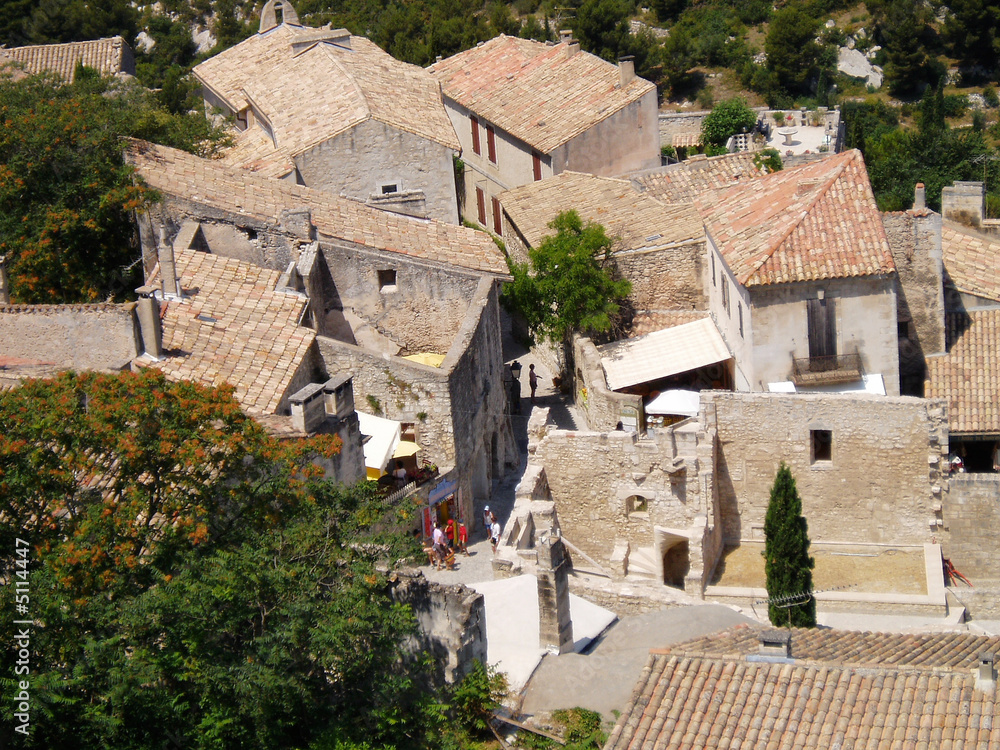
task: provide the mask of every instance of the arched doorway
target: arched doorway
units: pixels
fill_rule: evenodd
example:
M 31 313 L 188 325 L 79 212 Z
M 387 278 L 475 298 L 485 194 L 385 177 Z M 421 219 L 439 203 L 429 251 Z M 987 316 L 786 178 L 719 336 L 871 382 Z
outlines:
M 657 528 L 656 533 L 658 547 L 662 560 L 663 584 L 684 590 L 685 580 L 690 568 L 689 555 L 690 551 L 688 537 L 683 531 L 677 530 Z

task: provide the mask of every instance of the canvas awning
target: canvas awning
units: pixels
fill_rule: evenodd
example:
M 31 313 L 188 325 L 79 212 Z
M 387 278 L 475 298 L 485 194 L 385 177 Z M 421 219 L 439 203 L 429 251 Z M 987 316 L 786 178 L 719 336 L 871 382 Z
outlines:
M 657 415 L 671 415 L 698 416 L 701 396 L 698 392 L 679 389 L 665 390 L 645 405 L 644 410 L 646 414 Z
M 622 340 L 598 347 L 609 388 L 615 390 L 656 380 L 729 360 L 732 356 L 711 318 L 705 318 L 689 323 L 658 331 L 636 338 Z
M 379 478 L 400 442 L 401 426 L 398 422 L 357 411 L 361 433 L 369 438 L 364 443 L 363 449 L 365 458 L 365 463 L 369 478 Z
M 413 441 L 405 440 L 400 440 L 395 450 L 392 455 L 393 458 L 403 458 L 415 455 L 420 449 L 419 445 Z

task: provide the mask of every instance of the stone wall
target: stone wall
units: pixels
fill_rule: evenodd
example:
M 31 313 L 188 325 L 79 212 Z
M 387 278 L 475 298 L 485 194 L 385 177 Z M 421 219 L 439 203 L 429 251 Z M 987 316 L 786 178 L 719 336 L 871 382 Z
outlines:
M 575 337 L 574 342 L 574 354 L 575 368 L 573 383 L 576 406 L 586 415 L 588 429 L 602 431 L 614 431 L 620 421 L 631 430 L 641 429 L 644 425 L 642 397 L 634 395 L 609 391 L 599 352 L 589 338 Z
M 470 672 L 474 660 L 487 664 L 486 610 L 483 595 L 461 585 L 448 585 L 427 581 L 418 570 L 401 570 L 391 576 L 393 600 L 410 607 L 418 623 L 419 633 L 408 645 L 408 650 L 415 655 L 426 652 L 433 657 L 436 683 L 456 683 Z
M 702 421 L 714 417 L 718 432 L 717 490 L 726 541 L 763 538 L 763 523 L 771 488 L 781 460 L 788 464 L 796 481 L 812 540 L 906 544 L 926 544 L 938 529 L 930 524 L 947 490 L 941 474 L 948 443 L 947 420 L 943 402 L 904 397 L 897 398 L 847 394 L 750 394 L 702 392 Z M 813 460 L 812 431 L 832 433 L 832 460 Z
M 603 176 L 615 176 L 638 170 L 653 168 L 660 165 L 660 141 L 657 123 L 658 109 L 656 89 L 647 92 L 639 101 L 634 101 L 554 150 L 551 155 L 554 173 L 570 170 Z
M 614 262 L 622 276 L 630 281 L 632 285 L 630 300 L 636 310 L 682 309 L 707 310 L 707 297 L 704 286 L 705 282 L 706 245 L 703 241 L 686 244 L 653 250 L 614 253 Z
M 817 298 L 821 291 L 827 299 L 836 300 L 836 343 L 838 355 L 858 351 L 865 372 L 882 374 L 887 394 L 898 395 L 899 391 L 896 285 L 895 276 L 831 279 L 819 282 L 777 284 L 750 288 L 753 307 L 753 390 L 766 390 L 768 383 L 789 380 L 792 372 L 792 359 L 809 357 L 809 348 L 806 300 Z
M 941 353 L 945 350 L 943 277 L 940 215 L 926 210 L 883 214 L 882 218 L 897 271 L 897 316 L 899 321 L 906 324 L 907 337 L 899 337 L 901 391 L 910 395 L 922 395 L 925 363 L 924 358 L 928 355 Z
M 0 305 L 0 355 L 11 360 L 21 360 L 20 364 L 43 364 L 67 369 L 109 371 L 117 371 L 128 367 L 133 359 L 142 352 L 141 338 L 134 303 L 122 304 L 34 305 Z
M 422 191 L 428 217 L 454 224 L 458 222 L 458 206 L 453 163 L 453 151 L 443 145 L 419 136 L 399 130 L 373 118 L 295 157 L 296 165 L 305 185 L 336 194 L 341 194 L 365 202 L 374 196 L 378 205 L 384 186 L 395 186 L 398 192 Z
M 480 279 L 479 275 L 456 268 L 446 268 L 418 261 L 404 255 L 363 248 L 342 242 L 323 243 L 322 250 L 330 283 L 325 285 L 324 298 L 316 301 L 317 315 L 322 317 L 348 308 L 383 335 L 402 347 L 402 354 L 425 352 L 444 354 L 449 350 L 468 312 Z M 389 274 L 395 283 L 383 284 Z
M 1000 537 L 1000 474 L 956 474 L 949 481 L 950 488 L 945 500 L 942 515 L 948 533 L 943 540 L 944 555 L 977 587 L 1000 588 L 1000 557 L 997 553 L 997 541 Z

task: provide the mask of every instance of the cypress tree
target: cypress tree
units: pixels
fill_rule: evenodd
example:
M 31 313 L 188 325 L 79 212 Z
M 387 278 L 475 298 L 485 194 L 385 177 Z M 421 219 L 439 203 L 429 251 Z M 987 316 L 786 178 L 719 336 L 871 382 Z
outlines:
M 782 461 L 772 487 L 764 525 L 765 539 L 765 567 L 767 592 L 770 600 L 768 611 L 771 622 L 776 625 L 790 624 L 797 627 L 814 627 L 816 623 L 815 601 L 811 596 L 803 603 L 787 608 L 774 603 L 775 600 L 804 594 L 812 591 L 812 570 L 815 561 L 808 553 L 810 544 L 806 521 L 801 512 L 801 500 L 797 491 L 795 481 L 788 466 Z

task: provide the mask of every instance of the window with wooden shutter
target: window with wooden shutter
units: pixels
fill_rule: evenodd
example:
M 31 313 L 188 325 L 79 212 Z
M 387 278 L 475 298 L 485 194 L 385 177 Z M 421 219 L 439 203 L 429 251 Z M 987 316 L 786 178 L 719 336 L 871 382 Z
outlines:
M 494 197 L 492 200 L 493 224 L 494 232 L 499 235 L 502 233 L 501 211 L 501 207 L 498 199 Z
M 479 129 L 479 123 L 478 118 L 474 116 L 470 116 L 472 139 L 472 146 L 474 154 L 481 154 L 480 136 Z
M 834 299 L 807 299 L 807 315 L 809 354 L 809 358 L 832 357 L 837 354 L 836 339 L 836 324 Z
M 478 218 L 479 223 L 484 226 L 486 225 L 486 213 L 485 194 L 483 190 L 477 187 L 476 191 Z
M 486 128 L 488 152 L 488 157 L 491 163 L 497 164 L 496 142 L 495 137 L 495 132 L 493 127 L 487 124 Z
M 542 179 L 541 158 L 539 154 L 535 153 L 532 154 L 533 160 L 533 177 L 534 181 L 539 181 Z

